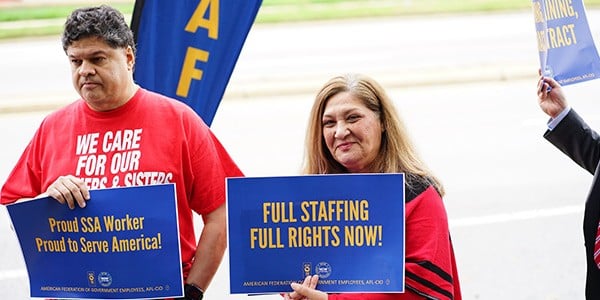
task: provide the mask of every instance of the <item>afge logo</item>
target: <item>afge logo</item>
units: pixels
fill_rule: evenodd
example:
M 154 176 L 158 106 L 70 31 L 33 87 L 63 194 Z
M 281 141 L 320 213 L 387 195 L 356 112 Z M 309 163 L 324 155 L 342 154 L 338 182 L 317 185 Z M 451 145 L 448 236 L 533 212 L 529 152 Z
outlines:
M 87 273 L 88 285 L 90 286 L 94 286 L 96 285 L 95 274 L 93 271 L 88 271 Z
M 308 262 L 304 262 L 303 265 L 303 278 L 311 275 L 312 265 L 312 263 Z
M 106 287 L 110 286 L 112 283 L 112 276 L 107 272 L 101 272 L 98 276 L 98 282 L 99 282 L 101 286 Z
M 319 278 L 323 278 L 322 279 L 329 277 L 331 274 L 331 270 L 332 272 L 331 266 L 326 262 L 321 262 L 317 264 L 315 268 L 315 274 L 319 276 Z

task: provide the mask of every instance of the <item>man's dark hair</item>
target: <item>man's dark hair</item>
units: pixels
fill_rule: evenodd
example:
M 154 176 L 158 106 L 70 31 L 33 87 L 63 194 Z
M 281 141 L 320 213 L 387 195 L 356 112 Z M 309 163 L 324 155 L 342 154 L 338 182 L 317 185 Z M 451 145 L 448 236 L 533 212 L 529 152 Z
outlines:
M 135 47 L 133 33 L 125 21 L 122 13 L 112 7 L 105 5 L 94 7 L 80 8 L 73 11 L 66 21 L 62 38 L 62 45 L 65 52 L 72 43 L 81 39 L 92 37 L 97 37 L 103 40 L 110 46 L 114 48 L 125 48 L 130 45 L 135 53 Z

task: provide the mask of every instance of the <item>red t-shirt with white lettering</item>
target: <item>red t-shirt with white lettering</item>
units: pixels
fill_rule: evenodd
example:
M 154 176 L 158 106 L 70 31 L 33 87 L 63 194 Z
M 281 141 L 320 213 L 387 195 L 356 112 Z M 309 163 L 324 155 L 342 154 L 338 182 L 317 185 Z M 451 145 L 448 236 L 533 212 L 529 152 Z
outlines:
M 224 148 L 208 127 L 194 111 L 183 103 L 140 88 L 125 105 L 109 112 L 98 112 L 91 110 L 83 100 L 79 100 L 47 116 L 43 121 L 2 188 L 0 203 L 8 204 L 23 198 L 37 197 L 60 176 L 71 174 L 83 179 L 91 189 L 170 183 L 175 183 L 177 194 L 181 245 L 185 276 L 190 269 L 197 242 L 194 231 L 192 210 L 200 214 L 208 213 L 225 203 L 225 178 L 244 176 Z

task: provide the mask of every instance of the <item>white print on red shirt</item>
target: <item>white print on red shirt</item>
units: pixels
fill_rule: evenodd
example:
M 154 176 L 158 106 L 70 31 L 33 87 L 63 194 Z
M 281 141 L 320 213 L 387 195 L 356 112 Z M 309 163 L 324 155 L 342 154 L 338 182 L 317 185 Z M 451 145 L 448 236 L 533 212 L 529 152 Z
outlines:
M 128 186 L 135 186 L 166 183 L 171 182 L 173 178 L 173 174 L 159 171 L 139 171 L 141 154 L 140 148 L 140 144 L 142 137 L 142 128 L 136 129 L 125 129 L 114 131 L 107 131 L 103 133 L 90 133 L 77 136 L 76 156 L 78 157 L 76 166 L 75 175 L 81 178 L 87 184 L 90 189 L 106 188 L 110 181 L 111 187 Z

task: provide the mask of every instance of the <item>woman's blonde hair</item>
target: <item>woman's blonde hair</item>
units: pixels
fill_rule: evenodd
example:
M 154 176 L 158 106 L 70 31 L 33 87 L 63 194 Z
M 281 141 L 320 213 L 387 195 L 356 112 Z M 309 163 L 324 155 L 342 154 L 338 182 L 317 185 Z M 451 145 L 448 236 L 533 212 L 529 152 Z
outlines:
M 369 77 L 361 74 L 345 74 L 331 79 L 321 88 L 316 97 L 310 113 L 305 143 L 305 150 L 303 168 L 304 174 L 324 174 L 349 173 L 346 169 L 333 158 L 326 145 L 323 133 L 322 118 L 325 107 L 329 99 L 340 92 L 349 92 L 362 101 L 367 108 L 379 115 L 383 130 L 382 134 L 380 152 L 375 160 L 371 169 L 379 173 L 405 173 L 408 185 L 414 180 L 426 181 L 434 186 L 443 197 L 444 189 L 441 183 L 428 169 L 418 156 L 405 127 L 396 110 L 393 103 L 384 90 L 376 81 Z

